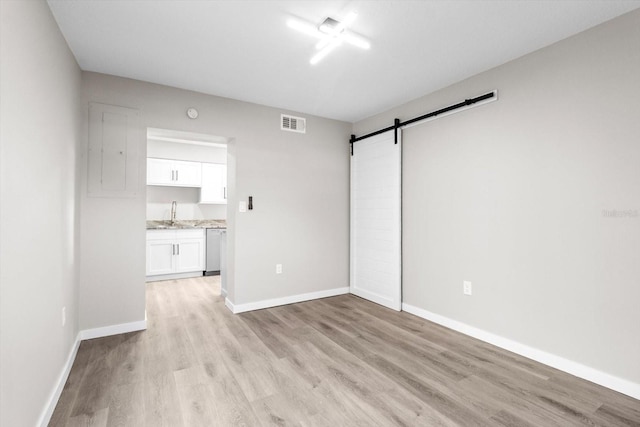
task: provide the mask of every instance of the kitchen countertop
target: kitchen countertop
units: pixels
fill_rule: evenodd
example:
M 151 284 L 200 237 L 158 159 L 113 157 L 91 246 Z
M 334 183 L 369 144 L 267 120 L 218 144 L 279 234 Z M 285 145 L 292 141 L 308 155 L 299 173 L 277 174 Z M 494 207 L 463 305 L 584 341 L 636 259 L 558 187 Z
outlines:
M 202 228 L 227 229 L 226 220 L 218 219 L 204 219 L 202 220 L 176 220 L 172 225 L 170 220 L 146 220 L 146 230 L 169 229 L 191 229 Z

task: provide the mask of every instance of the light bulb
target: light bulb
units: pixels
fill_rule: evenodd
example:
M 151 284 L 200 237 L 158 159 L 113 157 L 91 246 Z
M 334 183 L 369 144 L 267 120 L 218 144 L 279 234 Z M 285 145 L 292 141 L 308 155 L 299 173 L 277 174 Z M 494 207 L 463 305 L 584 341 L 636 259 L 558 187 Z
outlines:
M 336 37 L 333 41 L 321 50 L 315 55 L 311 58 L 310 63 L 310 64 L 314 65 L 316 64 L 338 46 L 341 44 L 342 40 Z
M 351 12 L 343 21 L 341 24 L 343 29 L 348 27 L 354 22 L 358 15 L 357 16 L 357 12 Z
M 361 37 L 354 34 L 346 31 L 339 35 L 344 41 L 354 46 L 364 49 L 370 49 L 370 43 L 366 40 Z
M 291 28 L 311 36 L 319 38 L 323 38 L 324 34 L 320 33 L 317 28 L 312 25 L 300 21 L 295 19 L 289 19 L 286 24 Z

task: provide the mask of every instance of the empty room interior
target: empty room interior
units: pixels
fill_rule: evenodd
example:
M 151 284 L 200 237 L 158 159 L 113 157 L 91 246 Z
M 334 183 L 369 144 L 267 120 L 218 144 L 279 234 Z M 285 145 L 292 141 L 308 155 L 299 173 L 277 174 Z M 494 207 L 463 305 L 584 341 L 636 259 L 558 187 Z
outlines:
M 218 1 L 0 0 L 0 426 L 72 426 L 640 426 L 640 0 L 464 0 L 456 1 L 276 0 Z

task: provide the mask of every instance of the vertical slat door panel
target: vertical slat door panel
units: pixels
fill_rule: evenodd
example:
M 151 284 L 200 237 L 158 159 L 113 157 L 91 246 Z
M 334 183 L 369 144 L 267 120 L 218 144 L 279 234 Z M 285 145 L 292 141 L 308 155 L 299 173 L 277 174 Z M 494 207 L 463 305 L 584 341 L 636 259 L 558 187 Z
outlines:
M 399 311 L 401 307 L 401 137 L 398 129 L 398 143 L 394 144 L 394 132 L 392 131 L 362 140 L 354 144 L 354 153 L 351 157 L 351 191 L 350 292 L 368 300 Z

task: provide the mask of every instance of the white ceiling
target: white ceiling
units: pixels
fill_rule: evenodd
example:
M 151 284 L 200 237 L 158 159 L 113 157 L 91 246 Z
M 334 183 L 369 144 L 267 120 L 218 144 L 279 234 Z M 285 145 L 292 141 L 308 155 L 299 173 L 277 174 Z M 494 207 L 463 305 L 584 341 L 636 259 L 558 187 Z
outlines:
M 350 122 L 354 122 L 439 89 L 543 47 L 636 8 L 640 7 L 640 0 L 560 0 L 498 1 L 476 0 L 439 1 L 363 0 L 342 1 L 226 0 L 221 1 L 163 0 L 47 0 L 55 17 L 81 68 L 86 70 L 126 77 Z M 352 11 L 358 11 L 358 17 L 350 29 L 370 40 L 372 47 L 366 51 L 344 44 L 315 66 L 308 63 L 317 41 L 286 26 L 289 16 L 319 24 L 328 16 L 339 20 Z

